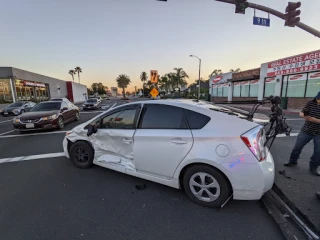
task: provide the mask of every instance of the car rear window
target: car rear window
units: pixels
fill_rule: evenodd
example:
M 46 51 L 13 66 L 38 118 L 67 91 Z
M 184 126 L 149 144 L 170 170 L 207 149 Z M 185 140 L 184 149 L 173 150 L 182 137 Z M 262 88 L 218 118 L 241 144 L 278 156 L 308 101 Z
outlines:
M 147 105 L 147 107 L 145 110 L 142 121 L 140 125 L 141 130 L 142 129 L 187 129 L 189 128 L 186 121 L 181 108 L 171 106 L 155 104 L 153 105 Z
M 204 127 L 210 120 L 211 118 L 207 116 L 200 113 L 195 112 L 190 110 L 184 109 L 183 112 L 185 115 L 188 122 L 190 128 L 193 129 L 200 129 Z

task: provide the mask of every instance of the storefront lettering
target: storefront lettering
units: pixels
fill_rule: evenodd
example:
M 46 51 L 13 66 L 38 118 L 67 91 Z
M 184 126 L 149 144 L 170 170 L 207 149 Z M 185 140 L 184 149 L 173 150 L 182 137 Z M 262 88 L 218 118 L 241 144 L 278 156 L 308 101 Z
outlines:
M 45 84 L 41 83 L 32 82 L 24 81 L 24 85 L 26 86 L 41 87 L 45 87 Z
M 309 77 L 311 79 L 316 78 L 320 78 L 320 72 L 315 72 L 317 73 L 310 74 Z

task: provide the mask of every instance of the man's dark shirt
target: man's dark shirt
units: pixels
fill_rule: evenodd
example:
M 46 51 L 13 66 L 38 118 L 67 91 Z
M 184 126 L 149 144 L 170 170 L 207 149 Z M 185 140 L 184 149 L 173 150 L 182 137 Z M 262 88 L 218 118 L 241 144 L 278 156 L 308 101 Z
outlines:
M 308 102 L 303 109 L 302 112 L 308 111 L 309 113 L 308 117 L 309 116 L 319 119 L 320 119 L 320 105 L 318 105 L 316 99 L 313 100 Z M 309 134 L 316 135 L 320 135 L 320 125 L 319 123 L 315 123 L 308 121 L 307 120 L 301 130 Z

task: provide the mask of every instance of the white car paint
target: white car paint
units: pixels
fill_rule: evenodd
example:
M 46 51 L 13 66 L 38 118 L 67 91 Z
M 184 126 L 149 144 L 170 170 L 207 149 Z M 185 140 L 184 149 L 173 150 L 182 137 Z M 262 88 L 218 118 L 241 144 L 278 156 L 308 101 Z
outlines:
M 134 176 L 176 188 L 181 188 L 179 177 L 184 168 L 191 164 L 207 164 L 220 170 L 228 179 L 231 184 L 233 192 L 233 199 L 244 200 L 259 200 L 266 191 L 270 190 L 274 182 L 275 173 L 274 162 L 271 153 L 267 153 L 266 160 L 259 162 L 242 140 L 240 136 L 249 130 L 260 126 L 255 123 L 241 119 L 237 117 L 220 112 L 210 110 L 214 105 L 202 102 L 194 102 L 190 100 L 150 100 L 148 101 L 134 102 L 122 105 L 113 109 L 139 103 L 144 104 L 164 104 L 188 109 L 211 117 L 211 121 L 201 129 L 197 130 L 157 130 L 141 129 L 133 130 L 99 129 L 97 133 L 87 137 L 84 127 L 94 120 L 108 113 L 110 110 L 99 115 L 89 121 L 78 126 L 68 133 L 63 142 L 64 153 L 69 158 L 68 141 L 73 142 L 81 140 L 90 142 L 95 149 L 94 164 Z

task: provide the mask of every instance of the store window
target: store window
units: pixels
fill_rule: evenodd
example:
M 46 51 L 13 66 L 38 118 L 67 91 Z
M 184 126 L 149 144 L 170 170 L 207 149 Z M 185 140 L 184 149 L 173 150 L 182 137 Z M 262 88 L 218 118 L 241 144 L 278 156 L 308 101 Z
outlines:
M 250 83 L 249 97 L 258 97 L 259 87 L 259 80 L 251 80 Z
M 288 76 L 287 87 L 287 92 L 286 96 L 289 97 L 303 97 L 305 96 L 305 92 L 306 84 L 307 74 L 298 74 L 294 75 L 290 75 Z
M 218 84 L 218 97 L 223 97 L 223 84 Z
M 241 97 L 249 97 L 249 92 L 250 88 L 249 81 L 242 81 L 241 83 L 240 81 L 241 89 Z
M 12 101 L 13 100 L 12 97 L 12 91 L 10 83 L 10 79 L 0 79 L 0 100 Z
M 233 97 L 240 97 L 241 91 L 241 86 L 239 82 L 235 82 L 234 84 L 233 91 Z
M 306 93 L 306 97 L 315 97 L 320 90 L 320 72 L 312 72 L 314 73 L 309 73 L 308 76 L 307 86 Z
M 213 84 L 212 87 L 212 95 L 211 93 L 212 97 L 217 97 L 217 92 L 218 88 L 216 84 Z
M 48 88 L 49 90 L 48 84 L 41 83 L 37 82 L 27 81 L 16 79 L 15 81 L 15 85 L 17 97 L 18 102 L 19 101 L 23 100 L 32 101 L 44 101 L 49 99 L 49 93 Z
M 228 97 L 229 88 L 229 84 L 228 83 L 224 83 L 223 86 L 223 95 L 221 96 L 225 97 Z
M 266 78 L 265 83 L 264 97 L 268 97 L 275 94 L 275 87 L 276 81 L 276 77 L 272 77 L 270 78 Z

